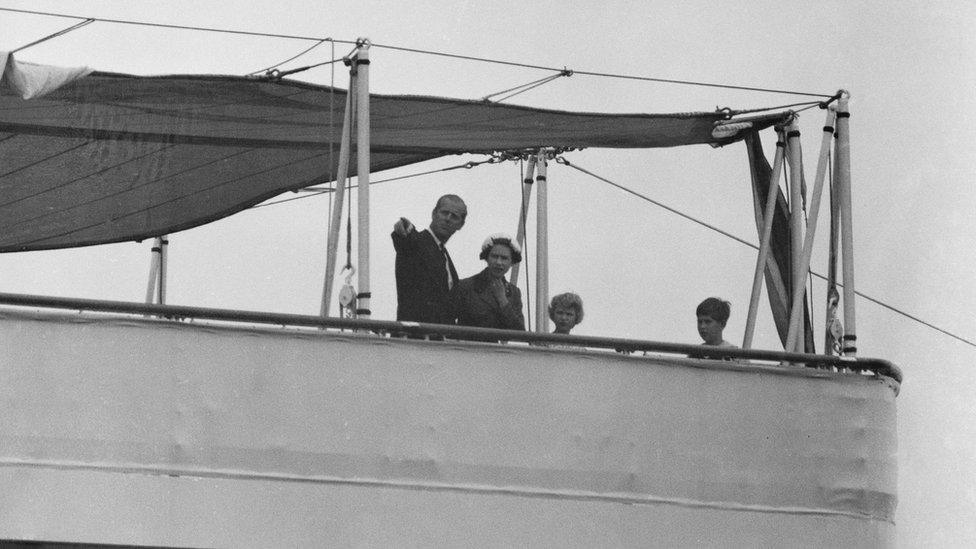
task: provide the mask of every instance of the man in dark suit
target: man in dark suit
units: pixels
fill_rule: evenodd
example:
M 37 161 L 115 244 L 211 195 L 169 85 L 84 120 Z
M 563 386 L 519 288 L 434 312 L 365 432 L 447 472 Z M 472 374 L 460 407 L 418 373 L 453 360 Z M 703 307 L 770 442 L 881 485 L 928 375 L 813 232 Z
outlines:
M 395 270 L 398 302 L 397 320 L 444 324 L 453 324 L 455 320 L 449 297 L 451 288 L 458 282 L 458 275 L 447 251 L 444 246 L 451 236 L 464 225 L 467 212 L 466 206 L 462 199 L 455 195 L 443 195 L 437 202 L 433 210 L 429 228 L 419 232 L 408 219 L 402 218 L 395 224 L 391 235 L 396 253 Z

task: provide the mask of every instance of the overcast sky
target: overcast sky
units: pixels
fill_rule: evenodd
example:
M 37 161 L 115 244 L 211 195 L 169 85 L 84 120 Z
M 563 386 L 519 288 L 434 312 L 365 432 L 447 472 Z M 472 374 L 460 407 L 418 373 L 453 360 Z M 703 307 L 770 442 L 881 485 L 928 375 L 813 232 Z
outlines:
M 973 244 L 976 240 L 976 176 L 972 152 L 976 139 L 976 5 L 968 2 L 596 2 L 366 2 L 348 3 L 281 1 L 266 4 L 210 1 L 129 2 L 0 0 L 0 6 L 92 17 L 352 40 L 366 36 L 375 43 L 579 70 L 831 94 L 841 87 L 851 91 L 856 289 L 971 341 L 976 340 Z M 562 165 L 550 167 L 550 292 L 575 291 L 585 299 L 586 319 L 577 333 L 695 343 L 694 306 L 704 297 L 718 294 L 734 304 L 725 339 L 741 342 L 755 258 L 752 249 Z M 976 413 L 974 409 L 976 348 L 862 299 L 857 302 L 859 354 L 891 360 L 902 368 L 906 377 L 898 402 L 899 440 L 898 542 L 902 547 L 976 545 Z M 319 308 L 329 198 L 322 196 L 252 210 L 210 225 L 171 236 L 169 303 L 314 314 Z M 243 74 L 274 65 L 311 46 L 311 42 L 97 23 L 17 53 L 20 60 L 140 74 L 195 73 Z M 442 173 L 377 185 L 372 192 L 373 317 L 391 320 L 396 313 L 389 228 L 400 215 L 426 225 L 436 196 L 453 191 L 468 200 L 470 221 L 448 244 L 462 277 L 479 271 L 478 245 L 490 232 L 515 231 L 519 205 L 519 166 L 509 164 Z M 588 150 L 566 154 L 577 165 L 755 243 L 745 147 L 626 151 Z M 0 256 L 0 287 L 3 291 L 138 301 L 145 296 L 150 242 Z M 558 80 L 508 101 L 516 104 L 583 111 L 680 112 L 782 105 L 804 97 L 578 76 Z M 373 92 L 435 95 L 474 99 L 548 75 L 540 71 L 372 48 L 371 83 Z M 71 25 L 72 20 L 0 12 L 0 49 L 14 49 Z M 815 109 L 801 114 L 808 181 L 812 181 L 824 112 Z M 456 157 L 372 175 L 375 180 L 456 165 L 470 158 Z M 301 74 L 300 79 L 346 87 L 348 76 L 325 67 Z M 771 320 L 763 308 L 755 345 L 778 348 Z M 329 60 L 334 52 L 328 42 L 285 68 Z M 812 268 L 825 273 L 824 239 L 820 237 Z M 815 313 L 822 308 L 824 285 L 814 280 Z M 350 46 L 339 44 L 334 54 L 345 55 Z

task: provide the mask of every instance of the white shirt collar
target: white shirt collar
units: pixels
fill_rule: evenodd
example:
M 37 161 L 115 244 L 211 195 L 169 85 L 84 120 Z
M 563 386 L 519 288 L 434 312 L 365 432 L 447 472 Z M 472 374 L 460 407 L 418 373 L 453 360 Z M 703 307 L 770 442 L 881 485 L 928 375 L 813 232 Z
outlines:
M 428 228 L 426 228 L 425 231 L 431 234 L 435 242 L 440 248 L 444 248 L 445 246 L 444 245 L 433 232 Z

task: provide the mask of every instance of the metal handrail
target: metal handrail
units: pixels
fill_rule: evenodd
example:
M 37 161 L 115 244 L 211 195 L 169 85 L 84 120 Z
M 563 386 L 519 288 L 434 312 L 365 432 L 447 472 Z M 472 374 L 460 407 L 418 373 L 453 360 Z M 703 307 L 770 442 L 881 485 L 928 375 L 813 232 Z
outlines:
M 327 328 L 419 337 L 438 337 L 462 340 L 543 343 L 594 348 L 603 348 L 625 353 L 638 352 L 668 353 L 689 356 L 699 356 L 706 354 L 713 359 L 750 359 L 802 365 L 813 368 L 833 368 L 888 377 L 901 384 L 903 378 L 901 370 L 889 361 L 875 358 L 849 357 L 727 347 L 704 347 L 700 345 L 590 336 L 580 336 L 410 322 L 352 319 L 306 315 L 209 308 L 177 305 L 166 305 L 21 294 L 0 293 L 0 305 L 145 315 L 173 319 L 190 318 L 242 323 L 303 327 Z

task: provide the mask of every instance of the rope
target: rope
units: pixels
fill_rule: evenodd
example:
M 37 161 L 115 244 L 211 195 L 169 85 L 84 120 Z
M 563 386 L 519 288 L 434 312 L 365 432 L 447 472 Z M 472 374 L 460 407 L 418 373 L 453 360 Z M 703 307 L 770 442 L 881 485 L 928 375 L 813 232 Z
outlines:
M 617 188 L 703 226 L 756 250 L 760 248 L 754 244 L 704 222 L 625 187 L 572 164 L 560 156 L 555 159 L 559 164 L 564 164 Z M 976 342 L 962 337 L 937 326 L 920 318 L 870 296 L 860 291 L 854 290 L 856 295 L 883 308 L 916 322 L 949 337 L 976 348 Z M 810 269 L 810 274 L 824 281 L 828 281 L 827 277 Z M 843 284 L 835 283 L 842 288 Z
M 530 90 L 564 76 L 572 76 L 572 71 L 565 70 L 557 74 L 546 77 L 535 81 L 498 92 L 484 96 L 481 101 L 489 101 L 492 97 L 514 91 L 515 90 L 520 90 L 496 101 L 500 102 Z
M 90 18 L 84 20 L 84 21 L 35 41 L 8 52 L 12 54 L 36 45 L 48 40 L 68 33 L 79 28 L 86 26 L 95 20 Z
M 327 39 L 323 39 L 299 53 L 285 60 L 265 68 L 249 73 L 248 76 L 251 76 L 266 72 L 296 59 L 307 53 L 313 49 L 328 41 Z M 333 52 L 334 50 L 334 42 L 333 44 Z M 333 57 L 334 59 L 334 52 Z
M 496 101 L 498 103 L 505 101 L 519 94 L 527 92 L 553 80 L 563 75 L 556 75 L 556 76 L 545 79 L 545 81 L 538 83 L 506 96 Z
M 715 88 L 829 98 L 835 94 L 830 94 L 768 88 L 712 83 L 708 82 L 650 77 L 600 72 L 574 70 L 570 73 L 600 77 Z M 93 21 L 118 24 L 138 25 L 143 26 L 241 35 L 314 41 L 329 41 L 357 45 L 356 41 L 341 40 L 328 38 L 212 28 L 169 24 L 151 23 L 137 21 L 99 18 L 89 18 Z M 517 67 L 561 72 L 569 70 L 553 67 L 441 52 L 373 43 L 372 47 L 404 52 L 414 53 Z M 82 17 L 48 12 L 7 8 L 0 8 L 1 11 L 77 19 L 87 19 Z

